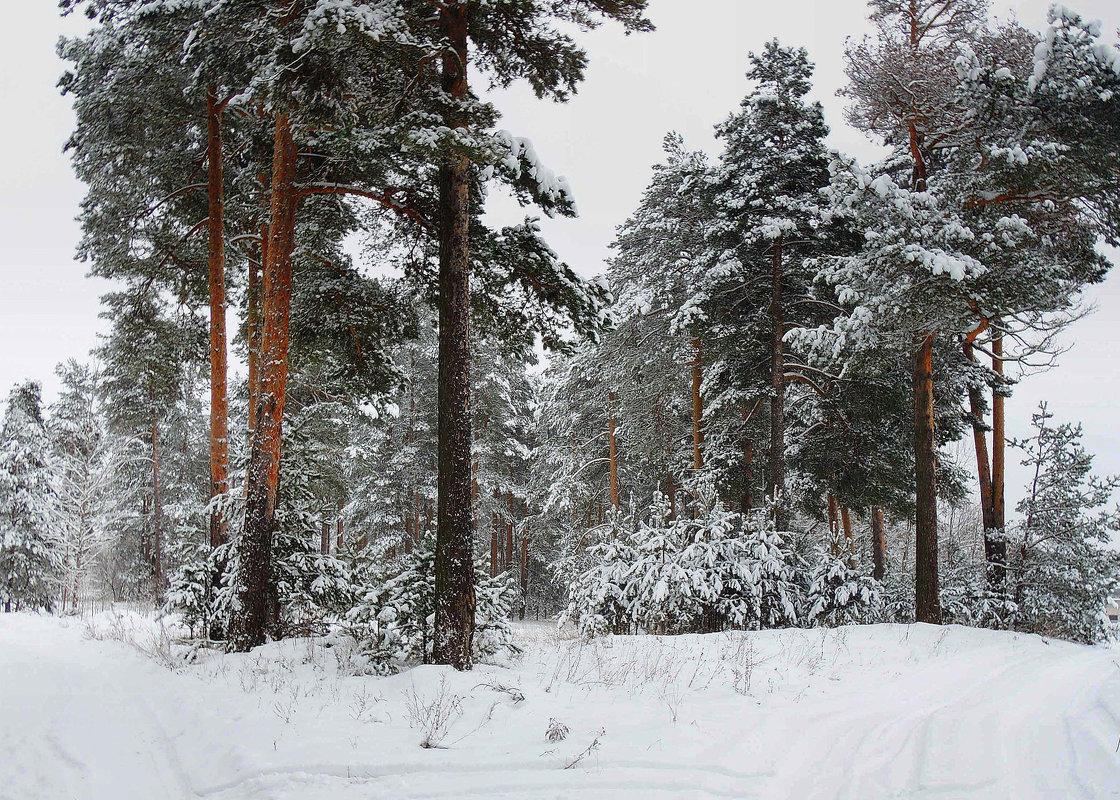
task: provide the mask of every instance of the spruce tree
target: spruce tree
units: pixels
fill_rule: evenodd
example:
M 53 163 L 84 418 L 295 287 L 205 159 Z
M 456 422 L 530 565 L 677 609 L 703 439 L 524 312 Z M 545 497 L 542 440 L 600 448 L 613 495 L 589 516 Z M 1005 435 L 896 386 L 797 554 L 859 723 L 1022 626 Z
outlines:
M 0 600 L 6 612 L 28 609 L 52 610 L 56 603 L 60 565 L 58 543 L 51 527 L 50 509 L 52 501 L 49 442 L 43 422 L 39 384 L 31 381 L 15 385 L 9 395 L 0 436 Z

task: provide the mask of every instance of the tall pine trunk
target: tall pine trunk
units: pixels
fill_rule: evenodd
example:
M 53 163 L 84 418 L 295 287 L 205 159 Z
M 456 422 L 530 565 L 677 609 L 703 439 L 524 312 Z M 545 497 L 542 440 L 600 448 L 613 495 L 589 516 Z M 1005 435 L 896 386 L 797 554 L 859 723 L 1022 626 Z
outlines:
M 693 427 L 692 433 L 693 447 L 693 466 L 695 470 L 703 469 L 703 455 L 702 451 L 703 437 L 702 419 L 703 415 L 703 402 L 701 391 L 703 372 L 701 339 L 695 337 L 692 341 L 694 356 L 692 364 L 692 393 Z
M 849 566 L 855 569 L 857 562 L 857 551 L 851 519 L 850 512 L 847 506 L 842 505 L 840 508 L 841 519 L 843 532 L 849 552 Z
M 876 506 L 871 509 L 872 539 L 873 577 L 877 580 L 882 580 L 885 576 L 886 542 L 884 518 L 884 513 L 881 507 Z
M 268 260 L 268 250 L 269 228 L 266 223 L 260 226 L 260 260 L 259 264 L 249 259 L 247 282 L 247 310 L 246 333 L 248 357 L 248 392 L 249 396 L 248 415 L 248 425 L 250 444 L 256 428 L 257 410 L 260 392 L 261 332 L 262 300 L 261 273 Z
M 469 263 L 470 182 L 468 157 L 451 153 L 439 169 L 439 373 L 438 402 L 438 496 L 435 565 L 435 623 L 433 661 L 463 670 L 472 667 L 475 601 L 473 578 L 473 547 L 470 388 Z M 462 2 L 447 2 L 440 11 L 440 26 L 451 48 L 442 57 L 442 89 L 453 102 L 463 101 L 468 97 L 467 64 L 468 7 Z M 458 128 L 465 124 L 452 113 L 449 127 Z
M 785 410 L 784 344 L 783 340 L 784 326 L 783 291 L 784 278 L 783 255 L 783 241 L 780 235 L 771 245 L 772 291 L 770 311 L 772 329 L 771 350 L 770 448 L 770 476 L 768 494 L 775 503 L 775 526 L 780 529 L 788 528 L 788 514 L 785 510 L 786 505 L 782 497 L 785 491 L 786 471 L 785 448 Z
M 968 392 L 971 415 L 984 534 L 985 555 L 988 568 L 988 581 L 991 588 L 997 590 L 1003 586 L 1005 573 L 1006 545 L 1002 538 L 1003 518 L 1003 484 L 1004 466 L 1003 439 L 1004 415 L 1003 398 L 997 392 L 993 393 L 993 422 L 992 455 L 989 461 L 987 437 L 983 420 L 982 388 L 970 386 Z M 964 340 L 964 354 L 975 363 L 976 359 L 973 344 L 977 336 L 989 327 L 987 320 L 982 320 L 980 325 Z M 993 368 L 1002 372 L 1002 361 L 993 357 Z M 1001 347 L 1001 340 L 993 339 L 993 348 Z M 996 495 L 1000 498 L 997 506 Z
M 608 395 L 608 437 L 609 479 L 610 499 L 613 509 L 618 510 L 620 506 L 616 433 L 615 404 L 616 392 L 610 391 Z M 675 498 L 675 492 L 671 485 L 669 491 Z
M 1006 523 L 1005 510 L 1005 450 L 1006 446 L 1005 427 L 1005 397 L 997 391 L 993 393 L 992 455 L 991 526 L 993 532 L 990 537 L 986 537 L 986 547 L 990 538 L 991 553 L 990 558 L 992 586 L 1002 587 L 1005 581 L 1007 566 L 1007 544 L 1004 533 Z M 1003 337 L 997 333 L 992 337 L 993 371 L 1001 377 L 1004 371 L 1003 358 Z
M 153 517 L 151 554 L 152 560 L 154 593 L 157 599 L 162 598 L 164 587 L 162 559 L 162 513 L 160 467 L 159 434 L 158 421 L 153 414 L 151 429 L 152 466 L 152 513 Z
M 920 345 L 913 353 L 913 396 L 916 510 L 915 527 L 915 564 L 916 584 L 915 605 L 917 621 L 938 624 L 942 621 L 939 595 L 937 510 L 936 455 L 932 361 L 934 335 L 930 333 L 924 336 Z
M 208 145 L 208 222 L 209 248 L 208 271 L 210 322 L 210 372 L 211 396 L 209 448 L 212 498 L 227 493 L 229 489 L 229 475 L 226 306 L 224 218 L 224 176 L 221 107 L 217 99 L 215 90 L 212 86 L 207 94 Z M 210 520 L 210 547 L 216 548 L 227 542 L 227 525 L 220 511 L 213 511 Z
M 839 507 L 835 494 L 830 490 L 827 495 L 827 510 L 829 529 L 829 550 L 831 555 L 838 556 L 840 551 L 840 530 Z
M 262 271 L 263 294 L 260 378 L 260 389 L 247 478 L 245 528 L 239 545 L 240 577 L 237 589 L 240 612 L 232 619 L 231 640 L 235 649 L 244 651 L 266 642 L 271 612 L 271 551 L 279 484 L 283 411 L 286 398 L 290 314 L 292 295 L 292 262 L 297 195 L 293 185 L 297 155 L 287 114 L 276 115 L 271 192 L 268 255 Z

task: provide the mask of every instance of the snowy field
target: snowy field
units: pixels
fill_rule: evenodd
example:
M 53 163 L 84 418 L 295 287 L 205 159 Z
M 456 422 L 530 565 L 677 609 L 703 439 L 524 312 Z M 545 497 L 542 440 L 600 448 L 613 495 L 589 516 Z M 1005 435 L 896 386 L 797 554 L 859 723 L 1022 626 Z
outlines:
M 240 656 L 200 650 L 189 664 L 152 622 L 136 615 L 104 614 L 86 621 L 0 614 L 0 796 L 4 800 L 311 800 L 374 800 L 404 798 L 565 798 L 627 800 L 670 798 L 1033 799 L 1120 798 L 1120 656 L 1117 652 L 1007 633 L 952 627 L 882 625 L 841 629 L 606 639 L 587 643 L 561 638 L 546 624 L 518 627 L 523 656 L 506 666 L 485 665 L 463 674 L 429 665 L 389 678 L 354 675 L 356 659 L 346 647 L 321 640 L 289 640 Z

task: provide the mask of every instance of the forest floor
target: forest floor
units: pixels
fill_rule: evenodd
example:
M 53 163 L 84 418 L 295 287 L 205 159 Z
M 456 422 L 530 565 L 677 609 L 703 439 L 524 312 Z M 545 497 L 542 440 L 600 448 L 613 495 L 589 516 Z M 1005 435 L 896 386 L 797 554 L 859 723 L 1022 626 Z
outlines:
M 771 800 L 904 800 L 1120 798 L 1120 652 L 1001 632 L 948 627 L 890 625 L 669 637 L 608 638 L 590 642 L 561 638 L 548 623 L 518 625 L 522 655 L 504 665 L 483 665 L 468 674 L 426 665 L 389 678 L 353 675 L 356 657 L 345 645 L 320 639 L 287 640 L 240 656 L 198 649 L 189 664 L 157 623 L 138 614 L 110 612 L 87 620 L 0 613 L 0 797 L 4 800 L 386 800 L 431 798 L 660 800 L 664 798 L 767 798 Z

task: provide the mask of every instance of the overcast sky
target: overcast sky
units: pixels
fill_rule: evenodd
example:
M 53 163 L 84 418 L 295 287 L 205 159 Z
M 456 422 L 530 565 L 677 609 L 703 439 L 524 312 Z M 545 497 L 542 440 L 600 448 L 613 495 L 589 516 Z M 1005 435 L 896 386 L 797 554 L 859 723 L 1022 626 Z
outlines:
M 552 247 L 583 274 L 599 273 L 615 228 L 634 208 L 668 130 L 680 131 L 690 146 L 717 153 L 711 128 L 736 107 L 746 90 L 747 55 L 775 35 L 786 44 L 806 46 L 817 65 L 815 97 L 825 106 L 833 147 L 866 158 L 874 158 L 876 146 L 843 124 L 843 102 L 835 93 L 843 83 L 842 54 L 846 38 L 862 36 L 868 28 L 863 0 L 650 0 L 650 16 L 658 29 L 656 33 L 626 37 L 609 26 L 584 37 L 591 58 L 587 78 L 576 98 L 564 105 L 543 104 L 521 87 L 495 97 L 506 117 L 501 126 L 533 139 L 540 157 L 573 183 L 581 214 L 577 220 L 544 221 Z M 74 221 L 84 190 L 74 179 L 62 150 L 73 116 L 54 86 L 63 67 L 53 51 L 58 37 L 79 22 L 59 20 L 52 0 L 6 0 L 5 24 L 0 27 L 0 107 L 6 111 L 0 130 L 0 151 L 7 154 L 0 178 L 0 391 L 29 376 L 44 381 L 47 398 L 54 394 L 53 364 L 69 357 L 83 358 L 106 325 L 98 316 L 103 284 L 85 276 L 87 268 L 73 259 L 79 229 Z M 1116 354 L 1120 352 L 1120 274 L 1087 292 L 1098 311 L 1071 329 L 1065 338 L 1072 347 L 1056 370 L 1024 380 L 1008 407 L 1010 433 L 1022 434 L 1037 401 L 1047 398 L 1058 419 L 1083 420 L 1088 444 L 1101 470 L 1120 473 L 1120 438 L 1114 414 L 1120 406 Z M 1107 31 L 1120 28 L 1120 3 L 1115 0 L 1075 0 L 1066 4 L 1104 22 Z M 1045 23 L 1046 0 L 993 3 L 1000 15 L 1016 14 L 1026 24 L 1037 29 Z M 1009 494 L 1016 498 L 1021 471 L 1010 475 Z

